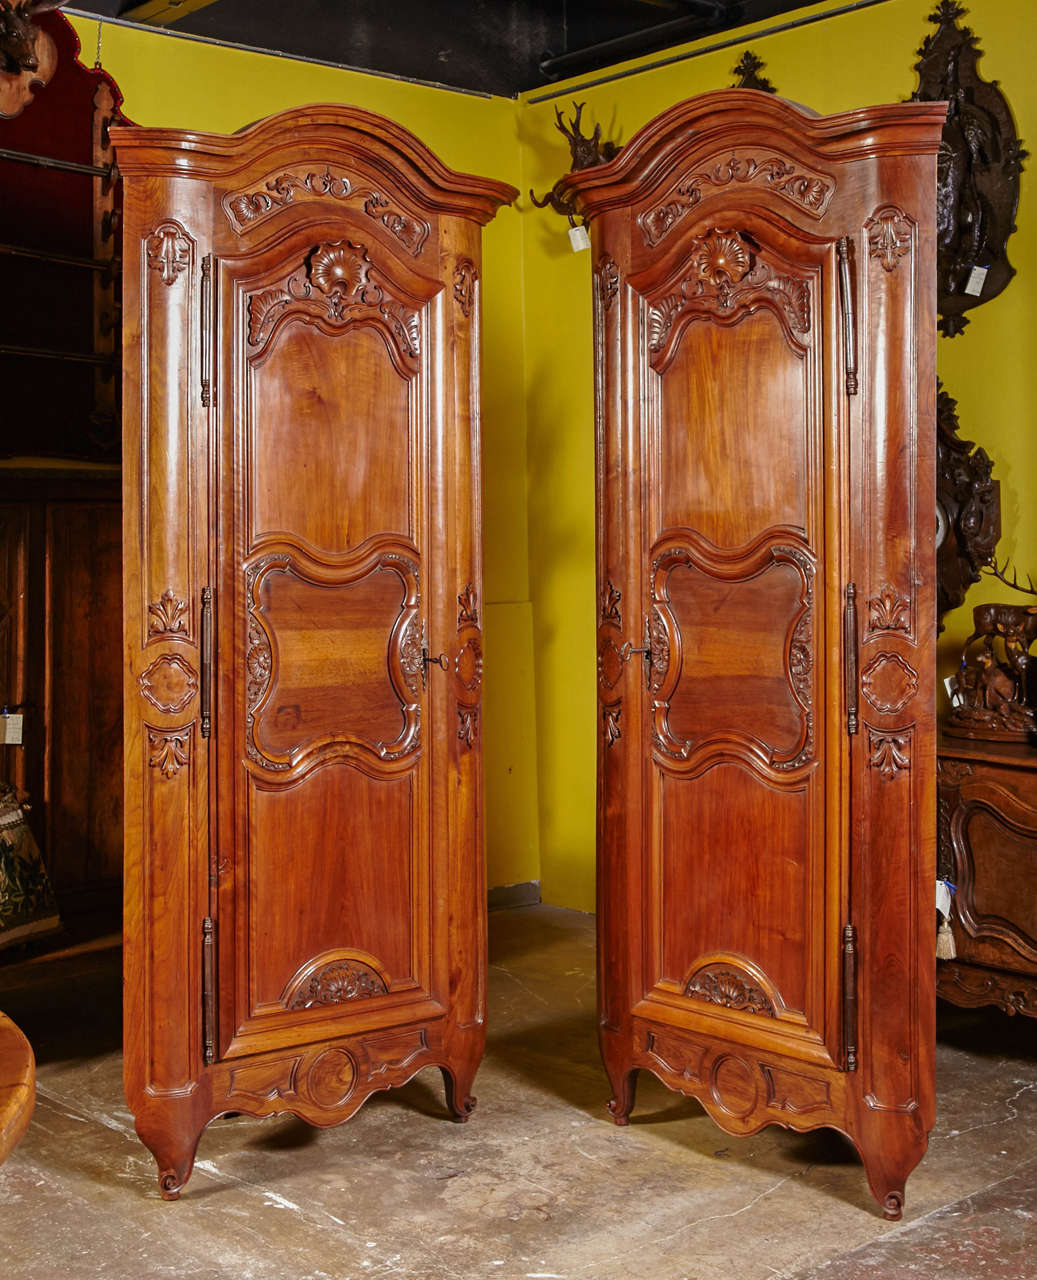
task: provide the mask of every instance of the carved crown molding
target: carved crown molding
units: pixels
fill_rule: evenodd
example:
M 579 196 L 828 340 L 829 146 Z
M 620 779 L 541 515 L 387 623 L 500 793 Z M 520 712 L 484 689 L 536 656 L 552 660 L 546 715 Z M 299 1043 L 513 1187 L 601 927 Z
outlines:
M 642 213 L 638 219 L 645 247 L 654 247 L 663 241 L 692 208 L 699 204 L 709 188 L 721 189 L 733 183 L 765 186 L 768 192 L 779 196 L 818 219 L 823 217 L 836 190 L 835 180 L 830 176 L 798 166 L 781 156 L 773 155 L 759 160 L 753 155 L 736 149 L 730 156 L 685 178 L 664 203 Z
M 430 226 L 426 221 L 395 208 L 386 196 L 340 171 L 334 172 L 327 165 L 323 171 L 294 172 L 284 171 L 264 180 L 258 185 L 231 193 L 223 199 L 223 209 L 231 228 L 239 235 L 262 223 L 287 205 L 325 199 L 358 204 L 366 216 L 381 223 L 414 257 L 420 256 L 430 233 Z

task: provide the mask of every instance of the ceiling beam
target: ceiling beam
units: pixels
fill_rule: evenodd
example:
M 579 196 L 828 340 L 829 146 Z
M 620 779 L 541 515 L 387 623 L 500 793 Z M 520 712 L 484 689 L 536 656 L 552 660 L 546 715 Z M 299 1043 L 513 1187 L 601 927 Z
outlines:
M 143 2 L 134 4 L 119 15 L 130 22 L 138 22 L 164 26 L 172 25 L 180 19 L 188 15 L 217 2 L 217 0 L 143 0 Z

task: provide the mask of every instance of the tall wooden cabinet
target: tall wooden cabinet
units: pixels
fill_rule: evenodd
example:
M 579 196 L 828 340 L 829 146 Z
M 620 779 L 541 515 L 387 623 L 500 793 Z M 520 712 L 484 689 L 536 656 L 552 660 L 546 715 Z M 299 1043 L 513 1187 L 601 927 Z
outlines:
M 626 1124 L 640 1068 L 698 1100 L 726 1131 L 743 1135 L 775 1122 L 800 1130 L 832 1125 L 855 1141 L 886 1217 L 900 1216 L 906 1177 L 923 1154 L 933 1120 L 935 791 L 934 698 L 934 219 L 942 104 L 893 105 L 822 118 L 758 92 L 715 92 L 676 106 L 643 128 L 611 163 L 570 175 L 563 184 L 592 225 L 598 412 L 599 946 L 600 1043 L 614 1092 L 613 1117 Z
M 125 188 L 124 585 L 126 747 L 125 1084 L 139 1134 L 157 1158 L 162 1195 L 175 1199 L 189 1175 L 200 1131 L 217 1114 L 292 1112 L 322 1127 L 348 1118 L 373 1091 L 400 1084 L 426 1065 L 441 1066 L 453 1115 L 465 1119 L 484 1042 L 485 932 L 480 803 L 481 576 L 478 444 L 479 229 L 516 193 L 508 186 L 450 171 L 412 135 L 385 119 L 349 107 L 321 106 L 286 112 L 229 137 L 128 127 L 114 133 Z

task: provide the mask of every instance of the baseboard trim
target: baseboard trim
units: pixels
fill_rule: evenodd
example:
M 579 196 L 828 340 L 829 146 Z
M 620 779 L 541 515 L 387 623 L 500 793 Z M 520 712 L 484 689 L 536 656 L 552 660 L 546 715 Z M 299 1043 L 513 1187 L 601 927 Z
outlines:
M 540 882 L 535 880 L 491 888 L 488 893 L 488 910 L 493 911 L 535 905 L 541 902 Z

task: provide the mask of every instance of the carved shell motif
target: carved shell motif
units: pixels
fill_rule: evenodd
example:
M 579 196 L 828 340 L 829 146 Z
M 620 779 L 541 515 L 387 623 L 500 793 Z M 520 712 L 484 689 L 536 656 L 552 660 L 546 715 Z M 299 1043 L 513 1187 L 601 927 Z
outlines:
M 685 986 L 684 994 L 689 997 L 738 1011 L 774 1017 L 775 1012 L 773 1003 L 763 990 L 744 975 L 728 968 L 713 966 L 701 970 L 692 977 Z
M 293 1010 L 345 1003 L 352 1000 L 385 994 L 387 990 L 385 983 L 374 969 L 359 961 L 339 961 L 323 968 L 314 974 L 309 981 L 292 999 L 289 1006 Z

